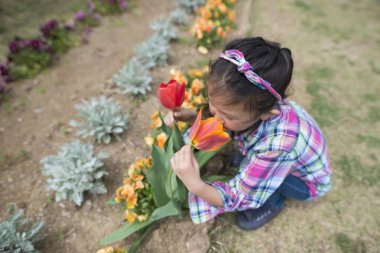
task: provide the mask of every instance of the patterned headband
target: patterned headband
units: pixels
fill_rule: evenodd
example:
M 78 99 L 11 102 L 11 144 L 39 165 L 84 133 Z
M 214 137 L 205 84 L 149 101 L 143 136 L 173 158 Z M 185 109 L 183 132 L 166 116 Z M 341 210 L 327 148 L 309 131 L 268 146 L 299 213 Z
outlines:
M 232 49 L 234 50 L 228 50 L 220 54 L 220 57 L 225 59 L 229 61 L 238 66 L 237 69 L 239 72 L 244 74 L 249 81 L 258 87 L 264 90 L 268 90 L 271 94 L 279 100 L 281 101 L 282 97 L 274 90 L 270 83 L 263 79 L 252 70 L 253 68 L 250 64 L 250 63 L 245 60 L 243 53 L 238 50 Z

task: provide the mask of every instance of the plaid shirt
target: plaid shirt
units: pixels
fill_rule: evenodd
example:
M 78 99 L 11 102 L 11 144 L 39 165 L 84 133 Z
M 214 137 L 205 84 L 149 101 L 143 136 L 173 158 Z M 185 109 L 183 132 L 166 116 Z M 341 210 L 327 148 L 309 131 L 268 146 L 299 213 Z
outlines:
M 241 163 L 239 171 L 235 177 L 226 183 L 220 182 L 211 183 L 219 193 L 224 205 L 223 207 L 218 207 L 191 193 L 188 198 L 191 217 L 194 223 L 200 223 L 208 221 L 217 215 L 224 212 L 241 211 L 246 209 L 257 208 L 264 204 L 271 194 L 277 190 L 287 175 L 292 174 L 303 180 L 310 189 L 310 199 L 314 199 L 323 195 L 331 188 L 331 171 L 328 147 L 325 139 L 319 127 L 312 117 L 293 101 L 277 103 L 281 114 L 262 122 L 257 129 L 249 131 L 233 133 L 234 139 L 240 150 L 246 157 Z

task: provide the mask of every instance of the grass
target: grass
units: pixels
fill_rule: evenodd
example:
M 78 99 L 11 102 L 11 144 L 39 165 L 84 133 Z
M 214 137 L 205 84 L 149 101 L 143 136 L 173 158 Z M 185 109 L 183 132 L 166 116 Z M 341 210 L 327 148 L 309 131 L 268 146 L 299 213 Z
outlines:
M 336 105 L 329 101 L 324 94 L 328 94 L 331 87 L 334 75 L 333 69 L 328 67 L 324 67 L 312 66 L 306 73 L 306 79 L 308 83 L 306 90 L 313 98 L 310 110 L 312 114 L 320 126 L 323 127 L 332 125 L 339 117 L 339 110 Z
M 369 146 L 367 147 L 380 148 L 380 138 L 377 138 L 377 137 L 365 134 L 359 134 L 358 137 L 359 142 L 364 142 Z
M 336 242 L 339 246 L 341 249 L 343 253 L 363 253 L 367 252 L 365 245 L 361 240 L 355 240 L 351 239 L 348 235 L 342 232 L 336 235 Z
M 340 169 L 343 173 L 342 177 L 347 185 L 363 184 L 367 186 L 372 186 L 380 184 L 380 171 L 377 169 L 378 165 L 369 165 L 365 164 L 357 157 L 352 156 L 342 155 L 336 163 L 334 163 L 335 167 Z
M 223 233 L 217 230 L 211 237 L 212 241 L 222 242 L 224 248 L 230 248 L 239 253 L 254 252 L 331 252 L 335 253 L 368 252 L 377 252 L 380 247 L 380 235 L 378 231 L 380 219 L 376 212 L 379 207 L 378 199 L 380 180 L 379 164 L 380 144 L 380 137 L 377 132 L 380 117 L 378 88 L 380 68 L 378 61 L 380 49 L 379 21 L 375 18 L 380 8 L 373 0 L 366 0 L 358 2 L 335 3 L 319 0 L 314 1 L 298 0 L 280 1 L 274 5 L 264 0 L 254 1 L 250 15 L 253 23 L 251 34 L 280 42 L 291 49 L 294 61 L 295 74 L 292 80 L 296 87 L 303 87 L 295 91 L 294 99 L 311 114 L 322 128 L 329 144 L 333 173 L 333 183 L 331 191 L 324 197 L 315 202 L 303 203 L 288 201 L 284 213 L 257 231 L 238 233 L 233 225 L 233 220 L 225 220 L 224 216 L 216 219 L 216 225 L 222 224 Z M 218 245 L 213 243 L 214 248 L 219 249 Z

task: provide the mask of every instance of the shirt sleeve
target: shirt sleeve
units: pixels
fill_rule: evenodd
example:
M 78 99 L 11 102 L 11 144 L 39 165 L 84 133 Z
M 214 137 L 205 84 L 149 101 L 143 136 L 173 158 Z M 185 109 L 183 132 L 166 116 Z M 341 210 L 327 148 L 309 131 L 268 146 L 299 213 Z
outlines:
M 212 184 L 217 190 L 223 202 L 223 207 L 212 204 L 189 192 L 188 198 L 191 218 L 194 223 L 203 223 L 213 218 L 221 213 L 248 209 L 257 208 L 264 204 L 271 194 L 276 191 L 286 177 L 290 172 L 292 165 L 289 153 L 282 151 L 268 151 L 268 152 L 257 154 L 251 154 L 242 161 L 238 174 L 232 179 L 225 183 L 218 181 Z

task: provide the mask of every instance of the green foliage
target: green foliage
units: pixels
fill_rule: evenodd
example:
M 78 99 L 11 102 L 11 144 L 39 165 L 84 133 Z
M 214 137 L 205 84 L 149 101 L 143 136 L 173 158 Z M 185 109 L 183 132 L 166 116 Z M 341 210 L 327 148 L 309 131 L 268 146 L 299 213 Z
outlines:
M 22 218 L 22 210 L 16 210 L 15 207 L 11 207 L 9 211 L 10 216 L 8 220 L 0 222 L 0 252 L 8 253 L 22 253 L 26 252 L 31 253 L 36 253 L 40 252 L 34 248 L 33 243 L 40 239 L 39 233 L 44 223 L 40 221 L 36 223 L 27 230 L 26 226 L 28 222 Z
M 170 19 L 172 23 L 179 25 L 188 25 L 189 23 L 189 18 L 186 12 L 182 9 L 176 9 L 170 13 Z
M 165 144 L 163 149 L 155 145 L 153 145 L 151 156 L 153 160 L 153 165 L 145 174 L 153 190 L 153 196 L 155 204 L 157 207 L 147 221 L 141 222 L 136 221 L 133 223 L 126 224 L 123 228 L 110 234 L 99 243 L 103 245 L 112 243 L 125 238 L 136 232 L 149 227 L 150 226 L 160 219 L 170 216 L 182 216 L 182 207 L 186 207 L 187 194 L 187 190 L 182 182 L 177 177 L 173 171 L 170 164 L 170 160 L 177 151 L 185 144 L 181 133 L 176 124 L 172 129 L 167 126 L 163 120 L 161 113 L 160 115 L 162 122 L 161 130 L 168 135 L 168 139 Z M 218 152 L 214 152 L 198 151 L 195 155 L 198 162 L 201 168 L 214 155 Z M 137 246 L 136 244 L 133 247 L 134 250 Z
M 136 51 L 136 55 L 139 60 L 140 60 L 142 64 L 148 68 L 152 68 L 158 66 L 162 66 L 166 64 L 168 59 L 168 55 L 169 45 L 167 40 L 161 36 L 154 35 L 144 42 L 137 47 L 135 51 Z
M 325 95 L 324 93 L 328 93 L 331 86 L 332 79 L 333 75 L 333 69 L 325 67 L 320 68 L 312 68 L 306 73 L 306 77 L 309 83 L 306 89 L 309 94 L 313 96 L 313 100 L 311 104 L 311 111 L 313 116 L 321 127 L 325 126 L 329 126 L 333 124 L 337 120 L 339 116 L 339 108 L 337 108 L 336 104 L 332 104 Z
M 83 121 L 79 122 L 74 120 L 70 121 L 70 125 L 78 128 L 77 136 L 78 135 L 84 138 L 89 137 L 93 137 L 98 142 L 109 144 L 113 136 L 120 141 L 119 135 L 123 133 L 128 128 L 129 119 L 128 115 L 123 113 L 120 105 L 105 97 L 102 96 L 98 98 L 94 97 L 89 101 L 85 100 L 80 104 L 75 105 L 75 108 L 79 111 L 78 117 Z
M 155 21 L 150 25 L 151 29 L 155 32 L 154 34 L 155 36 L 159 36 L 163 38 L 168 41 L 175 39 L 179 38 L 178 37 L 176 28 L 173 26 L 169 19 L 161 18 Z
M 346 234 L 342 232 L 336 235 L 336 242 L 339 246 L 341 249 L 343 253 L 362 253 L 367 252 L 365 245 L 362 240 L 353 240 Z
M 94 194 L 103 194 L 107 192 L 106 188 L 101 180 L 103 176 L 108 174 L 104 169 L 103 159 L 108 156 L 104 153 L 99 153 L 96 155 L 93 154 L 93 146 L 88 144 L 82 144 L 77 140 L 74 141 L 61 147 L 57 156 L 50 156 L 46 157 L 41 160 L 43 167 L 42 171 L 44 175 L 50 177 L 48 180 L 48 190 L 55 191 L 55 200 L 58 201 L 68 199 L 77 205 L 81 205 L 83 201 L 83 194 L 85 191 L 89 191 Z
M 147 68 L 136 58 L 132 58 L 127 65 L 123 66 L 121 70 L 113 76 L 113 80 L 119 88 L 122 94 L 131 94 L 136 95 L 140 94 L 145 95 L 147 91 L 151 91 L 151 86 L 152 78 Z
M 118 14 L 120 14 L 126 11 L 128 5 L 127 4 L 126 0 L 105 1 L 101 0 L 92 0 L 94 1 L 90 2 L 90 5 L 93 5 L 94 11 L 99 13 L 103 15 Z
M 344 172 L 343 178 L 347 184 L 357 183 L 361 183 L 365 185 L 372 186 L 376 185 L 380 183 L 380 171 L 378 170 L 376 165 L 370 166 L 364 164 L 356 157 L 349 157 L 343 154 L 337 162 L 337 166 Z
M 181 211 L 177 208 L 176 204 L 171 201 L 165 205 L 156 209 L 152 214 L 148 220 L 143 222 L 139 222 L 135 221 L 134 223 L 129 223 L 127 224 L 122 228 L 112 233 L 100 241 L 100 244 L 103 245 L 110 244 L 128 237 L 129 236 L 134 233 L 146 227 L 163 218 L 170 216 L 174 216 L 178 215 Z
M 178 5 L 184 9 L 188 12 L 193 12 L 193 13 L 201 6 L 205 4 L 205 0 L 177 0 Z
M 59 55 L 66 53 L 68 50 L 78 44 L 79 44 L 79 40 L 77 35 L 73 34 L 70 30 L 63 27 L 57 27 L 55 30 L 51 31 L 50 36 L 46 38 L 47 43 L 49 44 L 54 52 L 55 53 Z
M 43 70 L 48 67 L 48 66 L 52 61 L 52 57 L 51 53 L 47 52 L 40 52 L 28 47 L 29 48 L 24 48 L 20 50 L 17 54 L 12 55 L 12 61 L 10 65 L 10 75 L 13 80 L 16 80 L 24 78 L 32 77 L 36 75 Z

